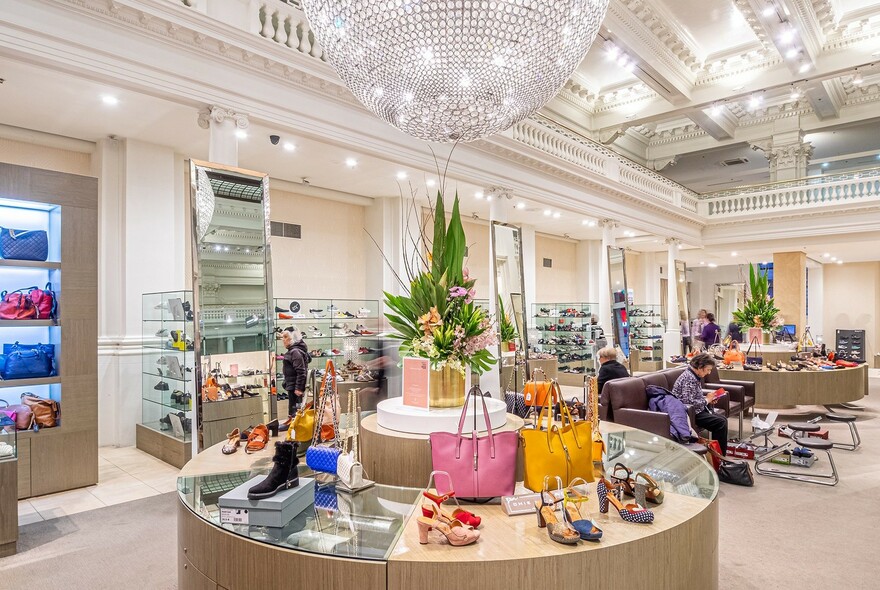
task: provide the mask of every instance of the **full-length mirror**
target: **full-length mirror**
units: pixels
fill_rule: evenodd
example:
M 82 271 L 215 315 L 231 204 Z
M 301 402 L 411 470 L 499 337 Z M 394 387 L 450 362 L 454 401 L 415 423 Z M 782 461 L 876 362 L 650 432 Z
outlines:
M 193 245 L 194 377 L 199 394 L 196 406 L 197 438 L 196 451 L 201 451 L 227 438 L 227 433 L 235 429 L 268 422 L 275 414 L 270 393 L 275 374 L 273 348 L 274 307 L 269 306 L 272 299 L 268 220 L 269 205 L 268 176 L 260 173 L 192 160 L 189 171 L 191 189 Z
M 625 249 L 609 246 L 607 250 L 609 274 L 609 283 L 611 294 L 612 319 L 614 334 L 614 341 L 621 349 L 626 357 L 630 358 L 629 300 L 626 276 Z
M 675 272 L 673 276 L 676 283 L 677 298 L 679 313 L 679 322 L 685 322 L 689 326 L 690 320 L 688 300 L 688 293 L 687 270 L 685 261 L 675 260 Z M 685 332 L 689 333 L 689 328 Z
M 493 266 L 496 308 L 500 334 L 500 359 L 499 366 L 501 391 L 511 390 L 518 391 L 522 386 L 524 371 L 516 371 L 517 362 L 525 363 L 525 354 L 528 349 L 527 336 L 521 237 L 520 228 L 498 222 L 493 222 L 491 228 L 491 246 Z
M 733 320 L 733 312 L 743 306 L 745 302 L 745 283 L 725 283 L 725 284 L 715 284 L 715 299 L 716 323 L 722 328 L 722 333 L 726 336 L 728 332 L 729 325 Z

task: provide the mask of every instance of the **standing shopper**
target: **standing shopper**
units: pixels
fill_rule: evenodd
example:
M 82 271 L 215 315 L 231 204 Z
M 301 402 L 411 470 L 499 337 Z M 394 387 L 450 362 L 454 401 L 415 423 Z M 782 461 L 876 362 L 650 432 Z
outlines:
M 704 350 L 704 344 L 701 338 L 703 326 L 707 323 L 706 318 L 708 313 L 706 309 L 701 309 L 698 313 L 697 318 L 692 321 L 691 326 L 691 344 L 693 352 L 694 351 Z
M 726 454 L 728 435 L 728 428 L 727 419 L 713 412 L 711 406 L 716 400 L 715 391 L 705 395 L 702 388 L 702 379 L 706 377 L 715 366 L 715 361 L 708 353 L 701 353 L 696 355 L 690 360 L 688 369 L 683 372 L 676 381 L 672 390 L 672 394 L 686 405 L 693 405 L 696 412 L 695 421 L 698 426 L 711 432 L 713 440 L 718 441 L 722 455 Z
M 691 343 L 691 334 L 689 324 L 683 312 L 680 317 L 680 327 L 682 351 L 682 354 L 685 354 L 692 350 Z
M 704 349 L 720 341 L 720 327 L 715 322 L 715 315 L 709 312 L 706 316 L 706 322 L 703 327 L 700 338 L 703 341 Z
M 290 326 L 282 332 L 282 342 L 286 348 L 283 358 L 282 364 L 283 380 L 282 387 L 288 394 L 289 408 L 287 421 L 282 424 L 289 426 L 302 401 L 305 389 L 309 364 L 312 360 L 301 332 Z

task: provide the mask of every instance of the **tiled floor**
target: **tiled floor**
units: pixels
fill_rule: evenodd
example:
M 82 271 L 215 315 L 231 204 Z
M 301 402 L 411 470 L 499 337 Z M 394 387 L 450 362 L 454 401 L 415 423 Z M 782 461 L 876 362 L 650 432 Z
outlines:
M 19 501 L 19 526 L 31 523 L 148 497 L 176 490 L 177 469 L 133 447 L 113 448 L 114 447 L 99 448 L 99 483 L 93 486 Z

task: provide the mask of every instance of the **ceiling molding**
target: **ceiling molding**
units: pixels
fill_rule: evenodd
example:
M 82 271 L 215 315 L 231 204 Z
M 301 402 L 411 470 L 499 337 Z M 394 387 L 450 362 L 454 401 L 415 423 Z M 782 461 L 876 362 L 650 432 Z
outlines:
M 734 0 L 733 4 L 739 11 L 762 45 L 766 49 L 770 49 L 773 45 L 764 29 L 761 25 L 758 17 L 753 10 L 748 0 Z
M 653 5 L 643 0 L 613 0 L 615 4 L 620 3 L 653 34 L 657 40 L 665 46 L 678 60 L 682 64 L 695 73 L 702 67 L 702 62 L 705 56 L 701 56 L 698 46 L 693 39 L 665 9 L 661 4 Z

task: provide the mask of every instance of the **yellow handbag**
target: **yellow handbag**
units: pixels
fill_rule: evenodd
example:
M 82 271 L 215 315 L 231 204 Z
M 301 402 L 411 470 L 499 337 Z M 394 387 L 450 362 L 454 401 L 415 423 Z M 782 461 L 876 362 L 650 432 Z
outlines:
M 298 409 L 288 429 L 286 441 L 308 442 L 312 440 L 316 421 L 314 406 L 314 400 L 307 403 Z M 304 396 L 304 400 L 308 398 L 311 388 L 307 386 Z
M 592 426 L 589 421 L 574 421 L 565 403 L 560 405 L 562 427 L 552 423 L 551 417 L 552 405 L 541 406 L 536 429 L 521 430 L 524 459 L 524 486 L 533 491 L 542 491 L 545 476 L 562 478 L 566 483 L 579 476 L 588 482 L 594 481 L 593 456 L 593 437 Z M 545 410 L 548 418 L 548 430 L 542 430 Z M 558 389 L 558 384 L 554 379 L 552 387 L 554 394 Z M 556 397 L 552 393 L 548 398 Z

